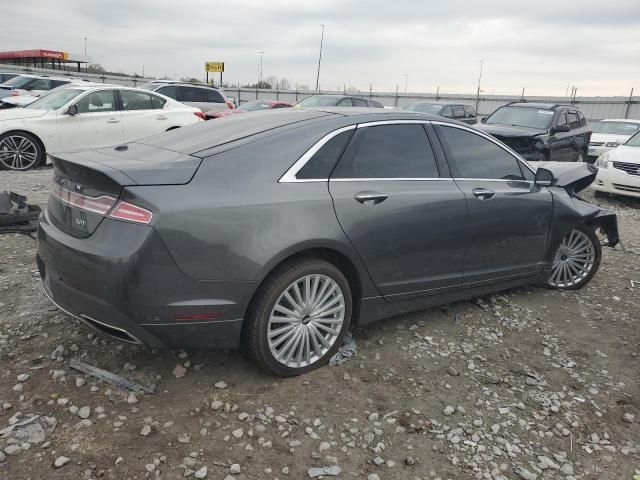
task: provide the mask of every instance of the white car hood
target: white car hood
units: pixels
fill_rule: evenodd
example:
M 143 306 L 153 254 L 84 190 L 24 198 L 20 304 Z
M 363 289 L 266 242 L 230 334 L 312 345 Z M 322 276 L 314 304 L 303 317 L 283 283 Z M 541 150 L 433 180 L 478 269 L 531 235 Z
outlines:
M 0 102 L 17 106 L 26 106 L 35 101 L 40 97 L 28 95 L 21 95 L 19 96 L 13 96 L 7 97 L 0 99 Z
M 28 109 L 22 108 L 12 108 L 5 110 L 0 110 L 0 122 L 14 120 L 21 120 L 40 117 L 46 114 L 47 110 Z
M 590 143 L 599 142 L 607 143 L 608 142 L 616 142 L 620 144 L 625 142 L 631 137 L 627 135 L 608 134 L 602 133 L 592 133 L 590 140 Z
M 615 161 L 620 162 L 632 163 L 636 163 L 640 165 L 640 147 L 634 147 L 622 145 L 608 152 L 608 158 L 609 162 Z

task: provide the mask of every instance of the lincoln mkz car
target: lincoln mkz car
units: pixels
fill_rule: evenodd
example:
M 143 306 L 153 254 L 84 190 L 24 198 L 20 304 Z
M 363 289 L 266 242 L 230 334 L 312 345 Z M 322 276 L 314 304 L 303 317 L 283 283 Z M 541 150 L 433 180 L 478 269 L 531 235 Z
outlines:
M 284 376 L 300 374 L 322 365 L 336 352 L 350 326 L 361 327 L 382 318 L 526 284 L 545 284 L 552 288 L 575 289 L 587 284 L 598 268 L 602 249 L 597 231 L 610 246 L 617 243 L 616 216 L 585 201 L 575 193 L 592 183 L 596 168 L 587 164 L 541 163 L 537 171 L 501 142 L 467 125 L 440 117 L 390 110 L 329 108 L 325 109 L 283 109 L 232 116 L 221 122 L 207 122 L 116 147 L 53 156 L 54 182 L 46 213 L 40 218 L 37 261 L 46 294 L 64 311 L 109 335 L 125 341 L 156 346 L 232 349 L 241 346 L 267 371 Z

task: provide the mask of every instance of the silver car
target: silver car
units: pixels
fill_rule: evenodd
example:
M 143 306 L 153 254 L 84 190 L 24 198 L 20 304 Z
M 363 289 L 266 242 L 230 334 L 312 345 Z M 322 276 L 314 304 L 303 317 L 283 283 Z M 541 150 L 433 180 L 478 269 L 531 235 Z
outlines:
M 198 108 L 205 112 L 229 110 L 235 108 L 233 104 L 225 95 L 223 90 L 203 84 L 197 84 L 182 82 L 159 80 L 155 80 L 138 87 L 140 88 L 157 92 L 180 102 L 184 104 Z

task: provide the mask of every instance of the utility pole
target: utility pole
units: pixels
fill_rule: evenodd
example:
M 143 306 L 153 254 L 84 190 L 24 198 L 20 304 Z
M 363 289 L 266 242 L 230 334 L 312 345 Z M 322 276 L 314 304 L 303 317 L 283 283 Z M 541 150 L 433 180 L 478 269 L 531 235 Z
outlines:
M 260 52 L 257 52 L 260 57 L 259 58 L 258 81 L 258 85 L 262 83 L 262 77 L 263 69 L 262 71 L 263 63 L 263 54 L 266 52 L 262 51 L 258 51 Z
M 408 76 L 410 75 L 406 74 L 405 75 L 405 85 L 404 92 L 406 95 L 407 91 L 408 81 Z
M 483 60 L 481 60 L 480 63 L 480 70 L 477 88 L 476 103 L 476 109 L 475 107 L 476 112 L 478 111 L 479 103 L 479 97 L 481 89 L 481 83 L 483 67 Z
M 322 52 L 323 44 L 323 40 L 325 25 L 321 23 L 321 38 L 319 56 L 317 72 L 316 91 L 319 92 L 319 79 L 321 64 Z
M 84 37 L 84 53 L 85 59 L 86 61 L 87 51 L 87 37 Z

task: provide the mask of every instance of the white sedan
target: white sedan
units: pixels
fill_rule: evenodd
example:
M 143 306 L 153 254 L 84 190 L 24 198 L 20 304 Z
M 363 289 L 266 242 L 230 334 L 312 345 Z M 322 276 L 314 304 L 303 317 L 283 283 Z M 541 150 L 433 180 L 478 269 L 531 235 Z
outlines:
M 588 157 L 593 160 L 605 152 L 617 147 L 625 142 L 633 135 L 640 130 L 640 120 L 628 119 L 607 119 L 591 124 L 592 132 L 588 149 Z
M 592 187 L 596 192 L 596 194 L 606 194 L 610 193 L 630 196 L 640 198 L 640 132 L 633 136 L 623 144 L 602 154 L 597 160 L 595 164 L 598 168 L 597 175 Z
M 105 147 L 124 143 L 203 121 L 204 114 L 197 108 L 187 106 L 162 95 L 143 90 L 110 85 L 94 86 L 74 85 L 51 93 L 22 108 L 12 108 L 0 112 L 0 167 L 12 170 L 27 170 L 44 164 L 48 153 L 66 152 L 84 149 Z

